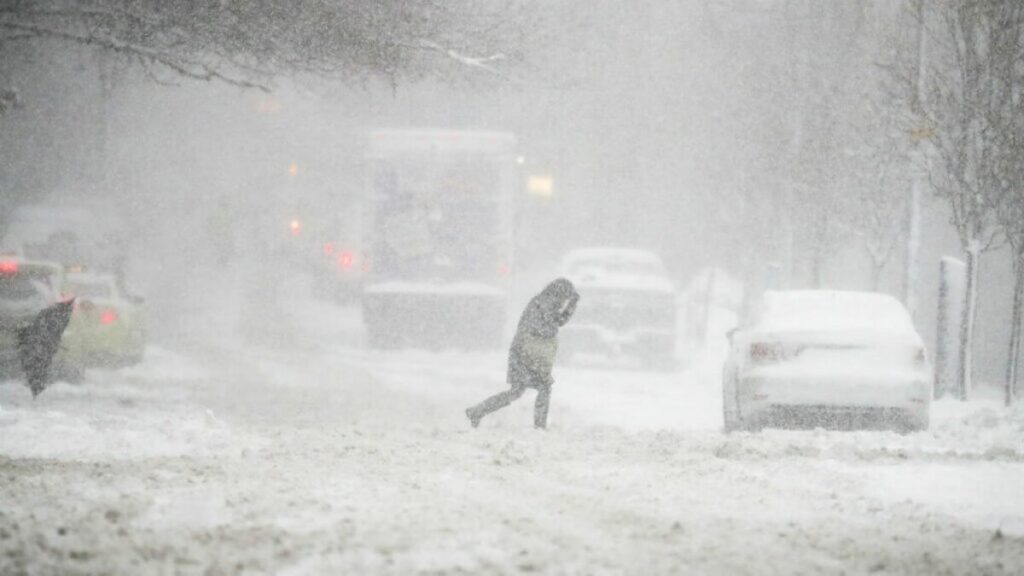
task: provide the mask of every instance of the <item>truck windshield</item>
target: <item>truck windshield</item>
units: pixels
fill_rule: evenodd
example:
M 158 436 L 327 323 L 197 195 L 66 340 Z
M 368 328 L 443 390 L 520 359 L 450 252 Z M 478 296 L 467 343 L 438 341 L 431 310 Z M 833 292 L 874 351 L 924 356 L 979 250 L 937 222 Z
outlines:
M 483 154 L 463 153 L 439 157 L 432 155 L 406 155 L 377 161 L 374 173 L 374 210 L 379 232 L 374 239 L 371 268 L 377 279 L 456 282 L 492 280 L 500 264 L 501 238 L 501 182 L 497 162 Z

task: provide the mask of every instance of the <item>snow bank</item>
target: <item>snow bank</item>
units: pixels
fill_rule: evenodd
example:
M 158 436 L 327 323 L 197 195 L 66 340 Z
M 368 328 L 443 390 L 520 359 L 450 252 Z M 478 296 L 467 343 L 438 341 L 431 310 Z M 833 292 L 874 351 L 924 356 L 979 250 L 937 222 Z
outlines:
M 1024 537 L 1024 492 L 1019 483 L 1006 483 L 1007 476 L 1020 476 L 1018 471 L 1004 463 L 984 462 L 967 467 L 951 463 L 934 463 L 904 467 L 888 467 L 874 469 L 867 474 L 866 494 L 889 505 L 909 503 L 931 509 L 931 513 L 955 517 L 979 528 L 993 531 L 1005 536 Z
M 100 460 L 121 460 L 188 455 L 193 456 L 212 456 L 256 445 L 253 438 L 237 434 L 211 410 L 190 402 L 188 382 L 202 381 L 208 375 L 199 365 L 178 355 L 159 348 L 151 348 L 144 363 L 120 372 L 90 371 L 87 381 L 82 386 L 59 382 L 50 386 L 35 401 L 22 383 L 10 381 L 0 386 L 0 456 L 16 458 L 40 458 L 81 461 Z
M 99 412 L 80 412 L 76 410 L 50 409 L 44 407 L 59 402 L 74 394 L 67 394 L 68 385 L 60 384 L 45 392 L 50 399 L 41 399 L 33 404 L 13 405 L 9 399 L 0 415 L 0 455 L 21 458 L 48 458 L 66 460 L 93 460 L 130 459 L 184 455 L 214 455 L 227 449 L 235 440 L 232 434 L 212 412 L 153 412 L 147 409 L 143 418 L 134 418 L 128 413 L 113 414 L 106 410 Z

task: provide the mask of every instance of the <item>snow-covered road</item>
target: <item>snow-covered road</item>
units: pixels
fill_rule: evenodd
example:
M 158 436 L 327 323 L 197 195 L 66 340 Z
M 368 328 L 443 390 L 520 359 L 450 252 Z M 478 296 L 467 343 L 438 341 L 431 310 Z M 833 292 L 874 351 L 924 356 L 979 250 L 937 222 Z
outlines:
M 903 573 L 1018 574 L 1024 571 L 1024 411 L 1006 412 L 995 403 L 936 403 L 931 431 L 918 434 L 766 431 L 760 434 L 722 435 L 715 353 L 700 357 L 675 375 L 580 369 L 558 372 L 549 432 L 532 430 L 530 397 L 470 430 L 461 409 L 503 386 L 501 355 L 362 352 L 345 331 L 347 312 L 305 307 L 287 313 L 305 327 L 283 342 L 262 343 L 183 338 L 152 348 L 144 364 L 118 372 L 92 372 L 81 387 L 58 383 L 34 401 L 21 385 L 0 384 L 0 574 L 192 574 L 539 573 L 600 574 L 723 573 Z

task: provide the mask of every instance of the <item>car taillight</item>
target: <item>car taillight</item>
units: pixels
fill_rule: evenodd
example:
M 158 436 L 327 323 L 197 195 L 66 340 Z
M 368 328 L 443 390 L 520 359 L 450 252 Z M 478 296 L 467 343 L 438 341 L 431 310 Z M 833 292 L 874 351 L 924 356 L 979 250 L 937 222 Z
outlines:
M 106 325 L 110 325 L 116 322 L 118 318 L 116 311 L 109 309 L 102 312 L 99 318 L 100 323 Z
M 323 251 L 324 255 L 329 257 L 333 255 L 335 251 L 335 245 L 331 242 L 325 242 L 323 245 Z
M 17 274 L 19 269 L 19 265 L 17 261 L 0 261 L 0 274 L 7 276 L 13 276 Z
M 753 343 L 750 347 L 749 354 L 751 361 L 755 363 L 761 363 L 778 361 L 784 359 L 785 355 L 785 349 L 780 343 Z
M 504 263 L 499 266 L 498 271 L 501 276 L 508 276 L 510 273 L 510 268 L 506 263 L 505 265 Z
M 293 219 L 290 223 L 290 231 L 293 236 L 297 236 L 301 233 L 302 229 L 302 225 L 301 221 L 297 219 Z
M 338 258 L 338 264 L 342 269 L 347 270 L 351 269 L 354 263 L 355 255 L 350 251 L 342 251 Z

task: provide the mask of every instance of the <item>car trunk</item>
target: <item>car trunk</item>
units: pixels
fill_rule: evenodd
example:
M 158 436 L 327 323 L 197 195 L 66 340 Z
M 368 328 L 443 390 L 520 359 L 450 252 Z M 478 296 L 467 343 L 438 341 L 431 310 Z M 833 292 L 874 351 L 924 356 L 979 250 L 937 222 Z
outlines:
M 930 391 L 927 365 L 922 348 L 907 341 L 872 342 L 857 338 L 840 339 L 820 336 L 796 339 L 752 342 L 748 367 L 741 376 L 745 383 L 744 390 L 751 401 L 774 404 L 841 406 L 903 406 L 926 398 Z

